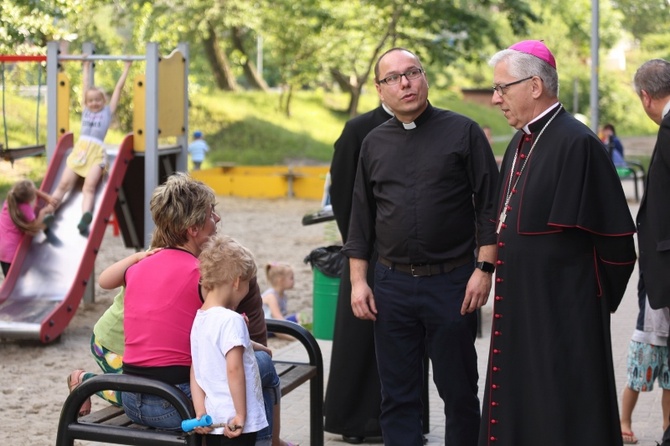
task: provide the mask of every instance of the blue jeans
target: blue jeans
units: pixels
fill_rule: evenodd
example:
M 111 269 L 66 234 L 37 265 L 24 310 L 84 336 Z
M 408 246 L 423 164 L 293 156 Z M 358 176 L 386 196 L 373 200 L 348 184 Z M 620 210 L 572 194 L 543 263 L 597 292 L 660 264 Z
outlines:
M 123 408 L 126 414 L 133 422 L 151 427 L 170 430 L 181 430 L 181 426 L 182 418 L 174 407 L 164 399 L 155 395 L 126 392 L 122 392 L 122 399 Z M 181 390 L 191 399 L 190 383 L 183 383 L 175 386 Z
M 281 397 L 280 392 L 280 381 L 270 355 L 262 351 L 255 351 L 255 354 L 259 369 L 261 380 L 262 388 L 268 426 L 257 433 L 256 442 L 256 446 L 270 446 L 272 439 L 274 405 L 279 402 Z
M 127 392 L 122 392 L 122 402 L 125 413 L 133 422 L 152 427 L 173 430 L 181 430 L 181 418 L 175 408 L 164 399 L 153 395 Z M 256 351 L 255 354 L 259 369 L 268 426 L 257 433 L 256 440 L 256 446 L 270 446 L 272 435 L 274 406 L 280 399 L 280 382 L 270 355 L 261 351 Z M 184 383 L 176 386 L 191 399 L 190 383 Z

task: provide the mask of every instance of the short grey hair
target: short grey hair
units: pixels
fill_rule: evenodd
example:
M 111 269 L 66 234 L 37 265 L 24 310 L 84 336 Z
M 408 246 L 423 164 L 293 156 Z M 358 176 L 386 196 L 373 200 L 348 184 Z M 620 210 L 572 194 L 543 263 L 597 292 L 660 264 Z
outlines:
M 646 91 L 652 99 L 658 99 L 666 97 L 670 95 L 670 62 L 663 59 L 653 59 L 646 62 L 638 68 L 634 77 L 634 87 L 639 97 L 642 90 Z
M 508 70 L 510 75 L 519 79 L 533 76 L 537 76 L 541 78 L 549 94 L 558 98 L 559 86 L 557 71 L 546 62 L 539 58 L 530 54 L 510 49 L 504 49 L 493 55 L 489 61 L 489 65 L 494 67 L 501 62 L 506 61 L 508 65 Z

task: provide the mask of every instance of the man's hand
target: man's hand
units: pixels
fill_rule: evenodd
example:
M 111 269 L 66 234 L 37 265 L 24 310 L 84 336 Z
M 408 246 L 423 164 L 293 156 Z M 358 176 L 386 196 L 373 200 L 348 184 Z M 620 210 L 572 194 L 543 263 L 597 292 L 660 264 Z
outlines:
M 481 270 L 476 268 L 473 273 L 467 284 L 465 296 L 461 309 L 461 314 L 464 315 L 472 312 L 481 307 L 487 303 L 492 283 L 492 274 L 484 272 Z
M 353 313 L 357 318 L 365 320 L 376 320 L 376 316 L 377 312 L 373 293 L 367 282 L 363 281 L 355 284 L 352 283 L 352 290 L 351 301 Z

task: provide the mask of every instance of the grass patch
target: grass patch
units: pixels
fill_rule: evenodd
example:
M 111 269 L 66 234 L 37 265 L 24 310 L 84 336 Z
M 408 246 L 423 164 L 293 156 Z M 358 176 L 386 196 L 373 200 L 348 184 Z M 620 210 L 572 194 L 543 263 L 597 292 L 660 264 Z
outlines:
M 220 162 L 231 162 L 241 165 L 282 165 L 294 163 L 309 164 L 329 164 L 332 157 L 333 146 L 349 116 L 345 111 L 350 97 L 344 94 L 321 91 L 299 91 L 293 94 L 290 118 L 280 111 L 280 93 L 243 92 L 237 93 L 202 90 L 190 96 L 189 127 L 191 131 L 202 130 L 212 150 L 204 164 L 205 168 Z M 494 151 L 498 156 L 502 154 L 513 132 L 498 109 L 463 101 L 459 93 L 452 91 L 438 91 L 432 89 L 430 100 L 433 105 L 449 109 L 468 116 L 482 125 L 490 125 L 495 138 Z M 11 147 L 35 144 L 35 123 L 36 99 L 19 96 L 8 90 L 6 99 L 7 131 Z M 32 179 L 38 184 L 46 169 L 46 160 L 38 158 L 30 162 L 20 160 L 19 176 L 3 174 L 0 178 L 0 198 L 4 199 L 5 193 L 18 178 L 27 177 Z M 364 112 L 377 106 L 378 102 L 376 91 L 372 90 L 361 96 L 359 110 Z M 126 134 L 122 129 L 111 127 L 105 142 L 119 143 Z M 40 140 L 46 142 L 46 107 L 43 103 L 40 107 Z M 80 116 L 72 114 L 70 128 L 77 136 L 79 132 Z

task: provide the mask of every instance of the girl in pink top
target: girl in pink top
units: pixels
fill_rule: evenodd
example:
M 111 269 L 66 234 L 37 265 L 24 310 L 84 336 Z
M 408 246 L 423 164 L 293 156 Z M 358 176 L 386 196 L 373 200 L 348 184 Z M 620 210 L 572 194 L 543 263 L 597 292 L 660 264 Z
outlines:
M 17 249 L 25 234 L 34 235 L 44 228 L 43 220 L 47 208 L 43 208 L 35 215 L 36 197 L 42 198 L 48 205 L 55 203 L 54 199 L 49 195 L 35 188 L 33 182 L 26 179 L 16 183 L 9 191 L 0 213 L 0 263 L 2 267 L 3 275 L 7 275 Z

